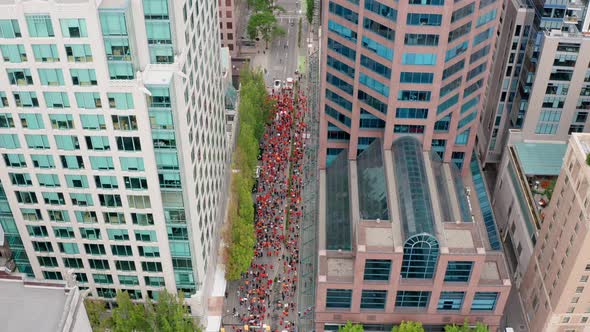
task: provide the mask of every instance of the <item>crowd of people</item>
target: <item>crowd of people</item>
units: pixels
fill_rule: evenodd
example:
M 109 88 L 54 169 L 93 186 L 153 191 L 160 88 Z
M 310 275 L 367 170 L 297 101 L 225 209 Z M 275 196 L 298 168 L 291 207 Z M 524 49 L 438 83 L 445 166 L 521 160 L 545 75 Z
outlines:
M 296 289 L 298 280 L 297 269 L 299 261 L 299 233 L 302 210 L 301 202 L 303 157 L 305 124 L 306 100 L 303 94 L 290 90 L 273 91 L 271 97 L 276 103 L 260 145 L 261 152 L 260 161 L 261 170 L 259 174 L 256 196 L 255 230 L 256 236 L 255 256 L 248 271 L 242 275 L 241 285 L 233 296 L 238 296 L 239 307 L 233 309 L 233 315 L 239 319 L 243 325 L 254 326 L 270 326 L 272 332 L 295 331 L 294 325 L 297 315 Z M 241 324 L 232 330 L 238 332 L 244 331 Z

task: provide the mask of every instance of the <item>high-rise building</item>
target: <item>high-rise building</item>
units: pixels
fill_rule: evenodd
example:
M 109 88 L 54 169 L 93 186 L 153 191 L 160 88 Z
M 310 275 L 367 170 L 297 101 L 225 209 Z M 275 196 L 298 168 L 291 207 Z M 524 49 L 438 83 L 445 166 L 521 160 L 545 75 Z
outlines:
M 509 1 L 502 26 L 507 36 L 505 42 L 501 37 L 492 75 L 494 78 L 488 88 L 488 101 L 482 120 L 478 137 L 479 154 L 484 164 L 501 162 L 501 154 L 508 139 L 509 128 L 521 129 L 526 139 L 559 141 L 566 142 L 570 133 L 588 131 L 587 117 L 590 100 L 590 91 L 586 92 L 586 87 L 590 81 L 590 75 L 587 71 L 588 58 L 585 54 L 588 47 L 589 39 L 586 32 L 590 23 L 586 4 L 580 1 Z
M 430 331 L 442 331 L 446 324 L 480 321 L 490 326 L 490 331 L 495 331 L 500 325 L 511 283 L 482 176 L 476 159 L 471 164 L 464 177 L 454 163 L 443 162 L 435 151 L 425 151 L 417 138 L 408 136 L 395 140 L 391 149 L 384 149 L 378 138 L 354 160 L 350 160 L 344 151 L 324 170 L 319 172 L 319 259 L 316 286 L 315 331 L 335 331 L 348 320 L 363 324 L 366 331 L 389 331 L 393 325 L 405 320 L 421 321 Z
M 407 2 L 380 2 L 376 0 L 329 0 L 324 7 L 324 20 L 321 99 L 320 152 L 320 167 L 325 168 L 342 150 L 347 150 L 349 159 L 353 159 L 376 138 L 380 138 L 387 150 L 399 136 L 410 135 L 420 139 L 425 150 L 436 151 L 444 161 L 455 163 L 465 171 L 470 162 L 481 111 L 486 101 L 485 93 L 498 33 L 499 18 L 503 15 L 502 0 L 479 0 L 470 2 L 435 0 L 411 0 Z
M 235 0 L 218 0 L 219 8 L 218 12 L 219 14 L 220 37 L 222 46 L 228 48 L 231 56 L 235 58 L 238 54 L 239 48 L 237 44 L 238 35 L 236 34 L 238 21 L 237 18 L 237 6 L 235 6 Z
M 3 1 L 0 5 L 0 50 L 2 54 L 0 80 L 0 149 L 2 169 L 0 179 L 30 266 L 25 259 L 16 262 L 18 269 L 39 280 L 63 279 L 66 270 L 73 269 L 81 288 L 89 288 L 94 297 L 113 298 L 116 290 L 127 290 L 133 299 L 157 298 L 158 291 L 164 288 L 171 292 L 183 291 L 194 314 L 203 315 L 216 263 L 218 224 L 221 212 L 227 155 L 219 37 L 219 21 L 216 1 L 152 0 L 56 0 L 47 2 L 29 1 Z M 3 226 L 14 237 L 14 228 Z
M 588 329 L 590 315 L 589 311 L 590 301 L 588 282 L 590 275 L 590 235 L 587 222 L 590 214 L 590 186 L 590 167 L 586 161 L 590 151 L 590 134 L 573 133 L 569 141 L 561 170 L 557 179 L 549 205 L 544 209 L 542 222 L 533 253 L 521 283 L 519 290 L 531 331 L 580 331 Z

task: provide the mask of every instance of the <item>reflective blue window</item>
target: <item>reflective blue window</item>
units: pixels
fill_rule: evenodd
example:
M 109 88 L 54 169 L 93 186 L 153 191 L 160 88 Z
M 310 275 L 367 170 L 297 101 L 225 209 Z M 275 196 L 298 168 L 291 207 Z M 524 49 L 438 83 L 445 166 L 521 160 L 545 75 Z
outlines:
M 464 91 L 463 97 L 465 98 L 467 97 L 476 91 L 483 87 L 483 79 L 480 79 L 466 88 Z
M 457 104 L 459 98 L 459 94 L 457 94 L 442 102 L 437 108 L 437 114 L 439 114 L 445 111 L 456 104 Z
M 378 99 L 359 89 L 358 92 L 358 100 L 359 100 L 372 107 L 384 114 L 388 113 L 387 112 L 387 104 L 382 102 Z
M 329 106 L 330 105 L 325 105 L 325 113 L 336 120 L 348 127 L 352 126 L 351 125 L 351 119 L 347 116 L 339 112 L 335 109 Z
M 443 72 L 442 79 L 444 80 L 449 77 L 455 74 L 464 68 L 465 61 L 462 59 L 456 63 L 446 68 Z
M 453 23 L 461 19 L 470 15 L 474 12 L 475 7 L 475 3 L 472 3 L 453 11 L 451 18 L 451 23 Z
M 435 122 L 434 131 L 437 132 L 448 132 L 450 127 L 451 118 L 451 114 L 448 114 L 439 120 Z
M 439 245 L 437 240 L 432 236 L 424 233 L 413 236 L 407 239 L 404 245 L 404 252 L 401 273 L 402 278 L 432 279 L 436 268 L 439 252 Z
M 85 19 L 79 19 L 74 18 L 70 19 L 60 19 L 60 23 L 61 27 L 62 35 L 67 38 L 79 38 L 88 36 L 87 31 L 86 23 Z
M 469 128 L 457 135 L 455 141 L 455 145 L 466 145 L 469 139 L 470 133 L 470 128 Z
M 357 39 L 357 33 L 346 27 L 338 23 L 331 20 L 329 20 L 328 23 L 328 29 L 333 32 L 341 36 L 341 37 L 356 43 Z
M 347 110 L 352 112 L 352 103 L 346 99 L 342 97 L 336 93 L 328 89 L 326 89 L 326 98 L 342 107 Z
M 328 38 L 328 48 L 354 61 L 356 58 L 356 51 L 332 39 Z
M 345 7 L 330 1 L 329 4 L 329 11 L 334 14 L 343 18 L 355 24 L 359 23 L 358 22 L 358 14 L 354 11 Z
M 422 308 L 426 308 L 428 305 L 431 292 L 427 291 L 398 291 L 396 297 L 396 307 L 405 307 Z
M 364 280 L 375 281 L 388 281 L 390 276 L 391 269 L 391 265 L 392 261 L 391 260 L 387 260 L 367 259 L 365 262 L 364 276 Z
M 474 311 L 491 311 L 495 309 L 498 297 L 498 292 L 476 292 L 472 303 L 471 310 Z
M 22 62 L 27 61 L 27 55 L 23 44 L 14 44 L 12 45 L 0 45 L 0 49 L 3 58 L 5 62 L 18 63 Z
M 462 114 L 469 110 L 473 107 L 477 105 L 479 102 L 479 95 L 465 102 L 461 107 L 461 112 Z
M 400 133 L 419 134 L 423 134 L 425 129 L 425 126 L 421 125 L 395 125 L 394 128 L 394 133 Z
M 395 37 L 395 31 L 390 28 L 372 20 L 368 18 L 364 18 L 363 21 L 363 25 L 365 29 L 370 31 L 382 37 L 391 41 L 394 41 Z
M 372 12 L 388 19 L 394 22 L 396 21 L 397 17 L 397 10 L 396 10 L 377 1 L 373 0 L 365 0 L 365 9 L 366 9 Z
M 347 93 L 352 96 L 353 92 L 353 87 L 352 85 L 337 77 L 327 72 L 326 77 L 326 81 L 332 85 Z
M 344 74 L 351 78 L 354 78 L 355 74 L 355 69 L 340 61 L 328 55 L 327 58 L 327 64 L 332 68 L 338 71 L 339 72 Z
M 493 27 L 491 27 L 486 30 L 477 34 L 474 38 L 473 41 L 473 47 L 474 47 L 479 44 L 490 38 L 494 35 L 494 32 L 495 28 Z
M 369 112 L 361 108 L 360 118 L 360 122 L 359 127 L 365 129 L 385 128 L 385 121 L 375 116 Z
M 418 46 L 438 46 L 439 39 L 439 35 L 433 34 L 417 34 L 409 33 L 405 35 L 404 41 L 405 45 Z
M 18 20 L 14 19 L 3 19 L 1 20 L 0 21 L 0 38 L 18 38 L 22 37 L 21 31 L 18 22 Z
M 448 50 L 446 53 L 445 61 L 449 61 L 467 51 L 469 45 L 468 41 L 465 41 L 461 43 Z
M 365 36 L 363 36 L 362 40 L 362 44 L 364 48 L 369 50 L 382 57 L 389 60 L 392 60 L 394 54 L 393 49 L 387 47 Z
M 426 5 L 439 6 L 443 6 L 444 4 L 444 0 L 409 0 L 408 4 L 409 3 L 411 5 Z
M 402 56 L 402 64 L 409 65 L 436 65 L 436 61 L 437 55 L 434 53 L 404 53 Z
M 388 79 L 390 79 L 391 75 L 391 69 L 388 67 L 364 55 L 361 55 L 361 65 L 384 77 Z
M 400 90 L 398 94 L 398 100 L 403 101 L 413 101 L 426 102 L 430 101 L 431 93 L 430 91 L 410 90 Z
M 401 118 L 420 119 L 426 119 L 428 116 L 428 109 L 424 108 L 397 108 L 396 111 L 396 118 Z
M 487 62 L 485 62 L 470 70 L 467 75 L 467 79 L 466 80 L 468 81 L 472 79 L 485 71 L 487 66 Z
M 385 309 L 387 294 L 387 290 L 362 290 L 360 309 Z
M 470 64 L 471 64 L 477 61 L 481 58 L 485 56 L 489 53 L 490 49 L 491 48 L 489 44 L 479 50 L 475 52 L 470 55 Z
M 440 97 L 443 97 L 452 92 L 460 86 L 461 86 L 462 80 L 462 76 L 461 76 L 447 84 L 441 88 L 440 93 Z
M 326 298 L 326 308 L 346 308 L 350 309 L 352 300 L 352 290 L 348 289 L 327 289 Z
M 54 32 L 50 16 L 48 15 L 27 15 L 26 17 L 27 25 L 30 37 L 55 37 Z
M 425 84 L 431 84 L 433 81 L 433 73 L 415 72 L 401 72 L 400 75 L 400 83 L 404 83 Z
M 360 74 L 359 81 L 362 84 L 370 88 L 374 91 L 381 94 L 386 97 L 390 96 L 389 95 L 389 87 L 382 83 L 365 74 L 361 72 Z
M 441 160 L 444 158 L 444 153 L 446 149 L 446 140 L 442 139 L 433 139 L 432 142 L 431 147 L 432 145 L 432 150 L 437 153 Z
M 486 13 L 482 14 L 478 17 L 476 27 L 482 26 L 483 25 L 495 19 L 496 18 L 497 10 L 498 9 L 493 9 Z
M 462 128 L 471 122 L 476 118 L 478 114 L 477 110 L 474 110 L 474 111 L 466 116 L 460 120 L 457 127 L 458 129 Z
M 440 26 L 442 22 L 442 15 L 438 14 L 415 13 L 407 13 L 407 25 L 431 26 Z
M 473 262 L 469 261 L 449 261 L 447 267 L 444 280 L 446 282 L 467 282 L 469 281 L 473 265 Z
M 440 295 L 438 304 L 437 306 L 437 310 L 451 310 L 455 311 L 461 309 L 463 303 L 465 292 L 457 291 L 452 291 L 446 292 L 442 291 Z
M 450 43 L 458 39 L 467 34 L 471 31 L 471 26 L 472 24 L 473 23 L 469 22 L 449 32 L 448 39 L 448 43 Z
M 44 92 L 44 97 L 46 105 L 49 108 L 65 108 L 70 107 L 70 105 L 67 93 L 63 92 Z

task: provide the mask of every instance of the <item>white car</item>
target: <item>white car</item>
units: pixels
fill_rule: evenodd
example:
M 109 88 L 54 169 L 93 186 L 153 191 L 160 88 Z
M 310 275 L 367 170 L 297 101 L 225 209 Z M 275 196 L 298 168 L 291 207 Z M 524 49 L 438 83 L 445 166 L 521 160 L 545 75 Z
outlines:
M 278 90 L 282 89 L 281 88 L 281 80 L 274 80 L 273 87 L 273 89 Z
M 290 90 L 294 89 L 293 88 L 294 82 L 293 78 L 289 77 L 286 80 L 285 89 Z

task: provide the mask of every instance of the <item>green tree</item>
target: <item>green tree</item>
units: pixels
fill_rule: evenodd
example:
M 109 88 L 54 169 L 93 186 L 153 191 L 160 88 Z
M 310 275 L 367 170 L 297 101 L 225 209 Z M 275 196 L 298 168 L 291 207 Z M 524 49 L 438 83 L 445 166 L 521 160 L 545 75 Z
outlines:
M 147 309 L 149 326 L 150 331 L 167 332 L 188 332 L 201 331 L 198 327 L 194 320 L 183 305 L 184 301 L 184 294 L 181 292 L 178 297 L 169 293 L 165 290 L 159 291 L 159 293 L 157 302 L 149 304 Z
M 306 2 L 306 17 L 309 23 L 311 24 L 313 20 L 313 18 L 315 2 L 314 0 L 305 0 Z
M 475 327 L 471 328 L 467 320 L 465 320 L 463 324 L 464 325 L 456 325 L 454 324 L 445 326 L 445 332 L 489 332 L 489 331 L 486 325 L 480 322 L 477 322 Z
M 99 300 L 89 299 L 84 300 L 85 307 L 90 323 L 92 327 L 93 331 L 104 331 L 105 325 L 105 321 L 103 318 L 107 315 L 105 304 L 103 301 Z
M 488 326 L 480 322 L 478 322 L 477 321 L 476 326 L 473 331 L 474 332 L 489 332 Z
M 150 330 L 149 329 L 148 321 L 146 319 L 146 311 L 143 304 L 134 304 L 127 292 L 118 292 L 116 298 L 117 307 L 112 310 L 111 321 L 113 332 L 144 331 Z
M 402 321 L 402 322 L 399 326 L 395 326 L 392 328 L 392 332 L 424 332 L 424 329 L 421 322 L 406 321 Z
M 285 29 L 281 27 L 278 23 L 276 16 L 270 11 L 264 11 L 253 14 L 250 18 L 247 25 L 247 34 L 250 39 L 254 39 L 258 37 L 265 41 L 265 48 L 267 49 L 270 42 L 276 38 L 285 35 L 286 33 Z
M 341 325 L 338 329 L 338 332 L 363 332 L 364 330 L 363 325 L 359 324 L 354 324 L 350 321 L 347 321 L 346 325 L 342 326 Z

